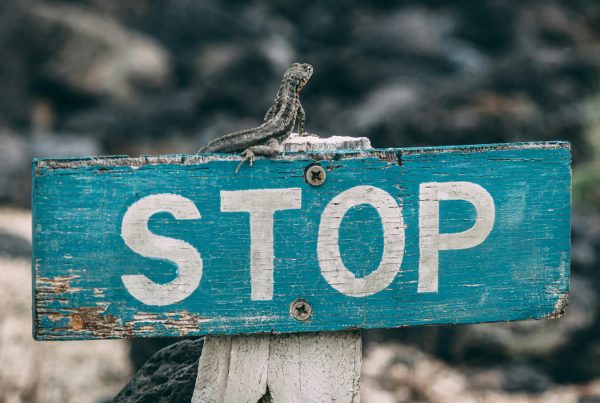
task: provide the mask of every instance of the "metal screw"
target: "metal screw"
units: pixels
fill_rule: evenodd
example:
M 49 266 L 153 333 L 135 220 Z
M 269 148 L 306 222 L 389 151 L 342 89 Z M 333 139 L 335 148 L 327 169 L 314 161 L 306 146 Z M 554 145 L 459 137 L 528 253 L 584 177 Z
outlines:
M 84 327 L 84 322 L 82 317 L 78 314 L 73 314 L 71 317 L 70 322 L 72 329 L 76 331 L 82 330 Z
M 300 298 L 293 301 L 290 306 L 290 313 L 292 317 L 299 321 L 306 321 L 312 314 L 312 308 L 310 304 L 305 300 Z
M 325 181 L 326 177 L 326 173 L 322 166 L 317 164 L 309 165 L 305 170 L 305 178 L 308 183 L 313 186 L 318 186 L 322 185 Z

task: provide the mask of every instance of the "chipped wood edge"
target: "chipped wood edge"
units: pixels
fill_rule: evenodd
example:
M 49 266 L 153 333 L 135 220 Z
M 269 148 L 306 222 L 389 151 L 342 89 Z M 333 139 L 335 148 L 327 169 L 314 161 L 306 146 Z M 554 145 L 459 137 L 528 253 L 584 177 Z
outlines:
M 277 403 L 329 402 L 348 403 L 360 403 L 360 380 L 362 361 L 362 339 L 360 330 L 334 332 L 248 335 L 232 336 L 206 336 L 204 346 L 199 365 L 192 403 L 209 402 L 222 402 L 227 403 L 267 401 Z M 352 144 L 356 147 L 370 146 L 368 139 L 336 136 L 324 141 L 312 136 L 291 138 L 306 151 L 321 150 L 332 150 Z M 290 159 L 290 155 L 282 155 L 281 159 Z
M 340 136 L 321 138 L 314 136 L 296 136 L 282 146 L 285 152 L 267 159 L 278 161 L 311 159 L 316 160 L 351 159 L 370 157 L 394 162 L 401 156 L 429 154 L 440 154 L 452 152 L 473 153 L 488 151 L 518 150 L 527 149 L 570 149 L 570 143 L 560 141 L 516 143 L 471 145 L 439 147 L 418 147 L 375 149 L 371 148 L 370 141 L 363 137 L 356 138 Z M 166 164 L 185 165 L 195 165 L 208 163 L 214 161 L 239 161 L 243 158 L 238 154 L 227 154 L 211 153 L 209 154 L 178 154 L 134 157 L 120 156 L 50 159 L 33 159 L 32 166 L 34 175 L 40 175 L 40 170 L 45 169 L 49 170 L 91 167 L 101 168 L 116 167 L 130 167 L 134 169 L 141 166 Z M 258 161 L 266 157 L 257 157 Z
M 566 308 L 568 305 L 568 300 L 569 292 L 565 292 L 560 294 L 559 295 L 555 305 L 553 312 L 541 318 L 542 319 L 558 319 L 564 316 Z

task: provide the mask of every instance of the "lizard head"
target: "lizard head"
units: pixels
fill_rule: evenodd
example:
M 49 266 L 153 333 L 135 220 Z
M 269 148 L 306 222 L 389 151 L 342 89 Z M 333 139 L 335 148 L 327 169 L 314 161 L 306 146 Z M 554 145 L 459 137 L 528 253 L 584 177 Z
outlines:
M 302 64 L 298 63 L 294 63 L 286 72 L 284 75 L 284 80 L 289 80 L 300 90 L 304 87 L 309 80 L 312 75 L 313 71 L 313 67 L 309 64 L 305 63 Z

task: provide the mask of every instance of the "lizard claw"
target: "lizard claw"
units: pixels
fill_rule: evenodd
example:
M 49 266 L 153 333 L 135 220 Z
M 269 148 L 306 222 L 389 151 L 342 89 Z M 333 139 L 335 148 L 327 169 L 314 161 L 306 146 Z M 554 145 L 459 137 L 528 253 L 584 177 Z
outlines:
M 243 151 L 241 155 L 244 157 L 240 162 L 237 167 L 235 171 L 236 175 L 240 169 L 246 161 L 249 161 L 250 166 L 254 166 L 253 165 L 255 158 L 255 156 L 254 152 L 249 149 L 247 149 Z

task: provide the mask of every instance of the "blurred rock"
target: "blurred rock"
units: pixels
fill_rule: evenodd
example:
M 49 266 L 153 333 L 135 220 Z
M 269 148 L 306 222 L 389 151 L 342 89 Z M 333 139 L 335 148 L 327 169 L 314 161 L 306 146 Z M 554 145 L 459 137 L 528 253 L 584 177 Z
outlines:
M 32 51 L 28 37 L 27 29 L 30 25 L 26 17 L 28 10 L 29 0 L 19 1 L 0 1 L 0 60 L 3 60 L 0 64 L 0 127 L 6 126 L 20 128 L 26 124 L 29 116 L 29 106 L 33 94 L 31 90 L 33 78 L 31 68 Z
M 274 70 L 272 62 L 260 51 L 256 45 L 246 45 L 238 44 L 233 50 L 226 47 L 210 47 L 199 52 L 196 57 L 196 69 L 193 83 L 198 93 L 198 108 L 205 111 L 217 111 L 225 107 L 239 114 L 236 119 L 240 120 L 247 116 L 254 117 L 257 121 L 261 121 L 275 96 L 283 73 L 287 67 L 279 71 Z M 251 97 L 254 102 L 247 102 L 244 97 Z
M 583 136 L 600 80 L 600 60 L 595 49 L 600 46 L 599 7 L 591 0 L 568 3 L 457 2 L 452 5 L 355 1 L 351 7 L 322 1 L 301 7 L 272 1 L 255 3 L 176 0 L 167 2 L 100 0 L 67 1 L 49 0 L 4 2 L 0 11 L 0 57 L 7 62 L 0 66 L 0 87 L 10 92 L 10 103 L 0 98 L 0 121 L 26 123 L 32 102 L 45 97 L 56 111 L 56 130 L 100 138 L 107 154 L 132 149 L 140 142 L 165 142 L 165 136 L 186 136 L 197 143 L 190 150 L 228 131 L 260 122 L 275 93 L 282 73 L 290 61 L 306 61 L 315 65 L 315 75 L 301 96 L 307 113 L 307 129 L 314 132 L 339 132 L 370 137 L 375 146 L 465 144 L 561 138 L 572 141 L 576 161 L 590 157 L 589 138 Z M 143 149 L 157 149 L 150 144 Z
M 189 138 L 193 132 L 195 120 L 194 113 L 195 109 L 194 105 L 190 100 L 190 94 L 185 92 L 167 93 L 160 97 L 148 97 L 143 104 L 129 106 L 109 103 L 93 108 L 86 109 L 73 113 L 62 121 L 61 127 L 67 133 L 80 133 L 82 137 L 92 137 L 103 144 L 105 153 L 116 154 L 127 154 L 123 150 L 132 149 L 137 143 L 167 141 L 172 137 L 178 135 L 184 135 Z M 176 152 L 194 152 L 199 148 L 194 145 L 190 150 L 184 149 L 176 150 Z
M 25 240 L 30 244 L 32 240 L 32 225 L 31 212 L 28 210 L 17 208 L 8 208 L 4 207 L 0 209 L 0 233 L 16 237 Z
M 414 84 L 406 82 L 407 83 L 389 83 L 373 90 L 365 100 L 348 113 L 350 119 L 351 125 L 365 130 L 369 130 L 374 126 L 380 125 L 382 121 L 393 115 L 398 117 L 412 113 L 422 101 L 423 90 Z
M 101 147 L 98 139 L 82 135 L 78 136 L 69 134 L 37 131 L 29 136 L 18 135 L 10 131 L 0 129 L 0 203 L 5 203 L 25 206 L 29 206 L 31 198 L 31 166 L 32 158 L 65 157 L 88 156 L 101 154 Z
M 572 267 L 574 271 L 595 279 L 600 283 L 600 272 L 597 267 L 600 267 L 600 216 L 596 215 L 587 215 L 573 214 L 572 219 L 572 250 L 571 254 L 572 260 Z
M 581 387 L 573 386 L 561 386 L 554 384 L 542 373 L 529 366 L 521 365 L 490 369 L 457 367 L 452 367 L 436 358 L 417 349 L 396 343 L 373 343 L 364 353 L 361 383 L 361 401 L 368 403 L 437 402 L 526 402 L 553 403 L 574 402 L 578 399 L 592 398 L 600 388 L 600 381 L 592 382 Z
M 148 360 L 114 399 L 113 403 L 124 402 L 181 403 L 190 401 L 192 396 L 197 375 L 199 358 L 201 354 L 203 343 L 203 339 L 185 340 L 160 350 Z
M 51 5 L 37 3 L 30 9 L 35 28 L 34 35 L 37 48 L 41 50 L 43 60 L 41 74 L 43 78 L 74 91 L 97 97 L 107 97 L 121 103 L 139 102 L 146 91 L 155 90 L 166 85 L 170 74 L 169 55 L 155 40 L 127 29 L 114 20 L 105 15 L 100 15 L 93 10 L 75 5 L 55 3 Z
M 31 148 L 31 153 L 34 158 L 50 158 L 96 156 L 101 154 L 101 148 L 99 142 L 95 139 L 88 136 L 63 133 L 35 132 L 32 137 Z
M 18 257 L 27 258 L 31 256 L 31 244 L 29 241 L 18 236 L 0 231 L 0 256 L 7 257 Z
M 398 3 L 355 1 L 351 7 L 325 1 L 302 6 L 270 1 L 259 3 L 174 0 L 169 2 L 100 0 L 65 1 L 51 0 L 3 2 L 0 15 L 0 83 L 11 102 L 0 99 L 0 122 L 25 125 L 33 102 L 43 96 L 56 108 L 56 129 L 99 138 L 109 154 L 133 147 L 137 141 L 155 141 L 171 135 L 187 136 L 201 144 L 231 128 L 247 127 L 246 122 L 260 122 L 273 97 L 284 69 L 292 61 L 306 61 L 315 65 L 315 75 L 303 94 L 308 129 L 314 132 L 339 132 L 370 137 L 376 146 L 461 144 L 561 138 L 572 141 L 576 160 L 589 158 L 588 138 L 583 136 L 600 80 L 600 58 L 595 50 L 600 46 L 599 6 L 592 0 L 544 3 L 495 1 L 446 5 L 410 1 Z M 228 124 L 213 125 L 218 116 L 225 116 Z
M 0 202 L 28 205 L 30 197 L 30 180 L 31 170 L 30 166 L 31 162 L 30 144 L 28 139 L 7 130 L 0 130 Z
M 518 392 L 533 393 L 537 394 L 546 391 L 551 386 L 551 382 L 548 376 L 530 366 L 521 364 L 519 365 L 512 365 L 502 369 L 502 389 L 513 393 Z

